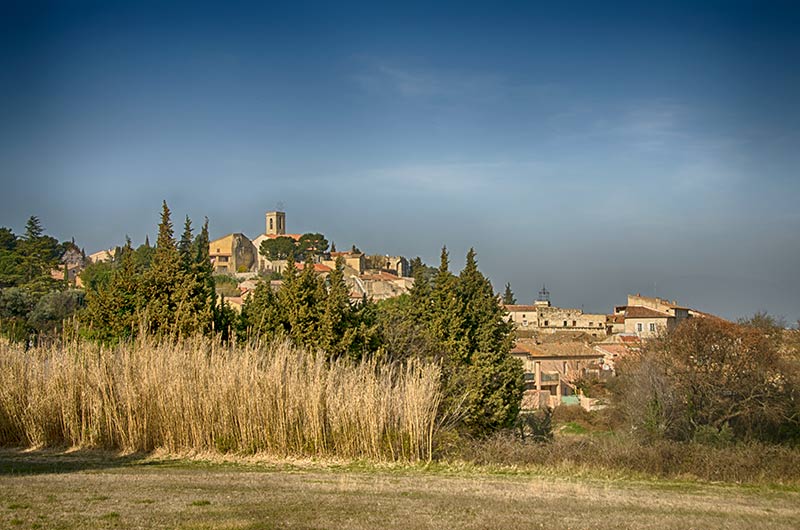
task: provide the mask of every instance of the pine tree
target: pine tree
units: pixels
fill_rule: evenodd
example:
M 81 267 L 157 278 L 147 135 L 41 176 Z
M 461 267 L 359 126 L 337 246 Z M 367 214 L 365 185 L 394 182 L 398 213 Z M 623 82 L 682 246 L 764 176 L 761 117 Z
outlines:
M 152 263 L 149 269 L 144 273 L 141 292 L 147 308 L 146 314 L 150 331 L 159 334 L 176 334 L 178 330 L 175 325 L 177 312 L 187 310 L 184 306 L 178 307 L 179 300 L 184 303 L 187 296 L 185 292 L 178 292 L 184 280 L 184 273 L 182 269 L 181 257 L 176 244 L 168 207 L 165 200 L 162 205 L 162 211 L 158 237 Z
M 517 302 L 513 292 L 511 286 L 510 282 L 506 283 L 504 292 L 502 296 L 502 300 L 503 304 L 508 305 L 513 305 Z
M 194 256 L 192 256 L 193 238 L 192 224 L 188 214 L 185 218 L 184 229 L 179 243 L 178 244 L 178 248 L 184 268 L 188 268 L 189 264 L 193 261 Z
M 146 300 L 138 293 L 141 285 L 140 276 L 136 269 L 133 257 L 133 252 L 129 240 L 122 250 L 118 266 L 112 270 L 108 285 L 100 286 L 96 289 L 88 289 L 86 293 L 86 309 L 83 315 L 83 319 L 87 324 L 89 336 L 106 343 L 115 343 L 133 336 L 138 328 L 140 312 Z
M 321 316 L 320 325 L 320 345 L 330 358 L 334 359 L 343 356 L 351 350 L 357 333 L 353 320 L 354 315 L 349 300 L 348 289 L 343 275 L 344 259 L 340 257 L 336 261 L 336 265 L 329 275 L 327 292 L 324 293 L 324 309 Z
M 466 264 L 459 277 L 458 289 L 464 310 L 464 328 L 462 332 L 468 341 L 468 349 L 471 353 L 466 374 L 466 386 L 468 398 L 466 402 L 467 413 L 464 418 L 465 425 L 474 433 L 485 434 L 503 427 L 509 427 L 517 417 L 524 387 L 522 368 L 520 362 L 509 355 L 513 340 L 512 325 L 503 321 L 504 311 L 495 296 L 490 282 L 478 269 L 474 249 L 470 249 L 466 258 Z
M 32 241 L 42 237 L 44 230 L 39 219 L 35 216 L 31 216 L 26 223 L 26 227 L 25 234 L 23 238 L 28 241 Z
M 418 320 L 422 320 L 430 311 L 431 285 L 426 274 L 424 264 L 419 256 L 411 260 L 411 269 L 414 282 L 408 294 L 412 300 L 411 308 Z
M 251 295 L 245 300 L 240 319 L 244 336 L 254 340 L 269 342 L 285 334 L 286 319 L 280 305 L 278 297 L 273 291 L 268 281 L 261 281 Z
M 428 318 L 431 331 L 445 349 L 446 354 L 456 364 L 461 364 L 469 361 L 469 343 L 463 333 L 464 324 L 463 305 L 458 295 L 457 279 L 449 270 L 449 255 L 446 247 L 443 247 L 440 258 L 440 264 L 430 298 Z

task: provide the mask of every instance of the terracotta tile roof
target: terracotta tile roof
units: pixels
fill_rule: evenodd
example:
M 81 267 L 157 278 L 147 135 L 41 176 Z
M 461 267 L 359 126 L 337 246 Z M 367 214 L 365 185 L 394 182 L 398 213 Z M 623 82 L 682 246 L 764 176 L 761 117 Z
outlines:
M 549 358 L 578 357 L 599 357 L 603 356 L 592 347 L 583 342 L 542 343 L 538 344 L 526 341 L 518 341 L 510 353 L 526 353 L 534 357 Z
M 616 356 L 626 355 L 626 354 L 630 353 L 630 349 L 623 344 L 595 344 L 595 349 L 600 353 L 608 354 Z
M 266 234 L 266 237 L 270 239 L 276 239 L 280 237 L 288 237 L 293 239 L 297 242 L 302 236 L 302 234 Z
M 674 318 L 672 315 L 641 306 L 628 306 L 624 315 L 626 319 L 633 318 Z
M 623 314 L 616 314 L 612 315 L 607 315 L 606 320 L 607 322 L 614 323 L 624 323 L 625 317 Z
M 330 272 L 334 269 L 323 264 L 315 263 L 313 265 L 315 272 L 320 273 Z M 295 267 L 301 270 L 305 268 L 305 263 L 295 263 Z

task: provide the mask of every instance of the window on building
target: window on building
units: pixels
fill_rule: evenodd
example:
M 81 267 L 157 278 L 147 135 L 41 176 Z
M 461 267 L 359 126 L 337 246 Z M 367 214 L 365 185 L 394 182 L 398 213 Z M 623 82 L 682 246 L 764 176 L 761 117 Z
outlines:
M 567 321 L 563 321 L 563 327 L 567 327 L 568 322 Z
M 544 326 L 548 326 L 549 325 L 549 321 L 547 320 L 544 321 Z
M 589 327 L 592 327 L 594 324 L 591 320 L 589 323 Z
M 572 322 L 572 326 L 575 327 L 576 327 L 577 323 L 574 319 Z
M 656 324 L 651 322 L 649 325 L 649 328 L 650 332 L 655 332 L 656 330 Z
M 273 220 L 271 217 L 269 221 L 270 227 L 271 231 L 273 228 Z
M 528 323 L 527 319 L 523 319 L 523 326 L 527 326 L 528 324 Z
M 641 332 L 643 331 L 643 327 L 642 323 L 637 323 L 637 332 Z

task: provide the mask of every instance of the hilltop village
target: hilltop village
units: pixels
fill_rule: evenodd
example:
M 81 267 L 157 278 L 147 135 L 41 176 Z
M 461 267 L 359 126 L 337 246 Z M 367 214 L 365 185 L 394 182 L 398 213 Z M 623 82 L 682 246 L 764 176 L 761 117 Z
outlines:
M 590 410 L 605 407 L 603 396 L 588 397 L 585 381 L 601 381 L 615 374 L 615 361 L 638 350 L 643 342 L 672 329 L 685 318 L 720 318 L 691 308 L 681 306 L 677 301 L 631 294 L 624 304 L 613 306 L 608 313 L 585 313 L 582 309 L 558 307 L 552 304 L 547 290 L 544 286 L 530 306 L 504 302 L 505 320 L 513 325 L 516 341 L 510 353 L 522 361 L 525 373 L 524 410 L 576 404 Z M 224 300 L 238 311 L 255 289 L 260 279 L 269 278 L 273 289 L 280 289 L 287 260 L 282 256 L 269 255 L 270 242 L 287 238 L 296 244 L 309 239 L 319 241 L 321 234 L 287 233 L 286 212 L 276 210 L 265 213 L 265 232 L 251 239 L 241 233 L 229 234 L 209 242 L 209 256 L 216 276 L 231 278 Z M 378 301 L 400 296 L 409 292 L 414 283 L 409 260 L 403 256 L 367 255 L 355 246 L 345 252 L 328 249 L 326 240 L 323 249 L 307 255 L 318 276 L 327 276 L 341 260 L 351 303 L 357 304 L 365 298 Z M 89 261 L 112 259 L 114 250 L 88 255 Z M 294 265 L 302 270 L 307 264 L 299 260 Z
M 259 276 L 277 278 L 284 272 L 287 261 L 280 251 L 270 253 L 268 243 L 287 239 L 294 243 L 300 243 L 310 239 L 324 240 L 324 247 L 307 255 L 319 275 L 329 275 L 339 259 L 343 260 L 345 280 L 348 286 L 351 301 L 357 303 L 365 297 L 377 301 L 406 294 L 413 284 L 408 260 L 401 256 L 367 255 L 354 246 L 346 251 L 336 251 L 335 247 L 328 249 L 328 243 L 321 234 L 305 234 L 287 233 L 286 213 L 281 211 L 266 212 L 265 232 L 252 239 L 241 233 L 232 233 L 211 241 L 209 245 L 209 255 L 215 273 L 230 275 L 240 280 L 238 296 L 230 296 L 226 300 L 238 309 L 249 294 L 254 290 Z M 275 289 L 280 286 L 281 279 L 273 279 Z M 296 267 L 301 268 L 305 267 L 305 262 L 297 262 Z

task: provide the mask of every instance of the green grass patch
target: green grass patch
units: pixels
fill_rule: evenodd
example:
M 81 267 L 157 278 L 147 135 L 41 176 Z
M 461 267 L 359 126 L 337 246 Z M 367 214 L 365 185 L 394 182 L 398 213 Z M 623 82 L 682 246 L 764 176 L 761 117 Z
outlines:
M 557 428 L 557 432 L 567 435 L 582 435 L 586 434 L 591 431 L 584 426 L 576 422 L 569 422 Z

